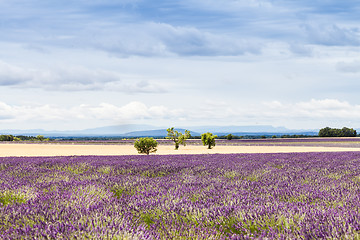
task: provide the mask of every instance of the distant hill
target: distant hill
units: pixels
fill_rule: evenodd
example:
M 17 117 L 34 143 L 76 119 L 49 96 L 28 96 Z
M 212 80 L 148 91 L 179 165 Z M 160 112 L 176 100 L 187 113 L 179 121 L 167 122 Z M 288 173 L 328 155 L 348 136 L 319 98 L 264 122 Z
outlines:
M 148 136 L 155 137 L 163 137 L 167 136 L 167 130 L 165 129 L 160 129 L 158 130 L 138 131 L 130 132 L 122 135 L 122 136 L 129 137 L 144 137 Z M 200 136 L 200 133 L 195 132 L 191 131 L 190 130 L 190 134 L 193 136 Z M 182 133 L 184 133 L 186 129 L 174 129 Z
M 147 136 L 158 137 L 165 137 L 167 134 L 166 128 L 149 125 L 135 124 L 128 124 L 124 125 L 118 125 L 71 131 L 46 131 L 41 129 L 19 130 L 0 130 L 0 134 L 25 135 L 30 136 L 43 135 L 46 137 L 143 137 Z M 274 127 L 270 125 L 251 125 L 249 126 L 203 126 L 183 127 L 177 128 L 177 130 L 184 133 L 185 129 L 190 130 L 192 136 L 198 136 L 206 132 L 211 132 L 219 136 L 230 134 L 239 136 L 252 135 L 282 135 L 287 134 L 291 135 L 295 134 L 314 135 L 318 134 L 318 130 L 294 130 L 283 127 Z
M 192 130 L 202 132 L 210 131 L 215 132 L 233 133 L 238 132 L 287 132 L 290 130 L 289 129 L 282 127 L 274 127 L 270 125 L 261 125 L 241 126 L 213 126 L 209 125 L 211 126 L 205 126 L 191 127 Z
M 221 136 L 232 134 L 238 136 L 253 136 L 268 135 L 266 136 L 273 135 L 286 135 L 284 134 L 293 135 L 317 135 L 319 130 L 298 130 L 288 129 L 284 127 L 274 127 L 270 125 L 251 125 L 249 126 L 206 126 L 192 127 L 191 130 L 198 132 L 204 133 L 209 131 L 216 135 Z
M 93 128 L 81 130 L 57 131 L 58 130 L 47 131 L 40 129 L 18 130 L 0 130 L 0 134 L 26 135 L 30 135 L 34 136 L 39 135 L 43 135 L 47 137 L 58 137 L 65 136 L 63 137 L 72 136 L 121 136 L 126 134 L 130 132 L 141 131 L 154 130 L 159 128 L 151 125 L 133 124 L 126 124 L 124 125 L 118 125 L 101 127 L 97 128 Z
M 110 126 L 95 128 L 87 129 L 79 131 L 72 131 L 77 134 L 88 135 L 122 135 L 130 132 L 141 131 L 145 131 L 158 129 L 159 128 L 151 125 L 131 124 L 127 124 L 125 125 L 118 125 Z

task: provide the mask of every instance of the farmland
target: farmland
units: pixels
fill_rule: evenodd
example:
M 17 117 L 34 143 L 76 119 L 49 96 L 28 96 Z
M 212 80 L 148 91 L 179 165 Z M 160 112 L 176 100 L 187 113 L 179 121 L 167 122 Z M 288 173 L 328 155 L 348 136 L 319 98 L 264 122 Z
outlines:
M 306 152 L 351 151 L 360 151 L 360 142 L 359 138 L 310 138 L 306 139 L 287 139 L 231 140 L 231 141 L 220 139 L 216 140 L 216 147 L 212 149 L 208 149 L 202 145 L 201 140 L 188 140 L 186 146 L 180 146 L 179 150 L 174 151 L 174 144 L 171 140 L 158 139 L 159 144 L 158 148 L 157 155 L 190 154 L 208 154 L 219 153 L 223 154 L 230 153 L 270 153 L 293 152 Z M 137 155 L 137 152 L 133 145 L 135 140 L 120 140 L 118 141 L 71 141 L 35 142 L 20 142 L 0 143 L 0 157 L 15 156 L 60 156 L 83 155 Z
M 353 239 L 360 239 L 360 152 L 313 152 L 311 153 L 281 153 L 172 155 L 82 156 L 24 157 L 0 157 L 0 239 L 204 239 Z

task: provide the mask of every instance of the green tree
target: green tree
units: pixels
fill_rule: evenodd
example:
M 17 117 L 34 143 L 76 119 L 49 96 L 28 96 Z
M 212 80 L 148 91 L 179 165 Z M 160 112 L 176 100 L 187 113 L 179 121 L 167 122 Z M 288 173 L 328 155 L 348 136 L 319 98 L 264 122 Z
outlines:
M 217 135 L 213 135 L 212 133 L 208 132 L 203 134 L 202 133 L 201 138 L 202 142 L 204 146 L 208 145 L 208 149 L 210 149 L 215 146 L 215 140 L 217 137 Z
M 37 135 L 36 138 L 37 140 L 41 141 L 45 140 L 44 136 L 42 135 Z
M 134 146 L 140 154 L 145 154 L 149 155 L 149 154 L 157 151 L 157 146 L 158 144 L 156 140 L 152 138 L 141 138 L 137 140 L 136 140 L 134 144 Z
M 14 137 L 13 141 L 23 141 L 18 137 Z
M 341 130 L 341 136 L 344 137 L 356 137 L 357 135 L 356 129 L 355 131 L 353 128 L 351 128 L 343 127 Z
M 14 136 L 12 135 L 0 135 L 0 141 L 13 141 L 14 140 Z
M 177 150 L 179 149 L 179 145 L 181 144 L 185 146 L 186 146 L 186 140 L 191 137 L 190 131 L 186 130 L 185 129 L 185 134 L 181 134 L 183 133 L 176 131 L 178 130 L 174 130 L 174 127 L 167 129 L 167 139 L 171 139 L 175 144 L 175 150 Z
M 232 140 L 233 139 L 233 135 L 232 134 L 228 134 L 226 137 L 227 140 Z
M 356 137 L 357 135 L 357 131 L 352 128 L 343 127 L 342 129 L 330 128 L 331 127 L 326 127 L 321 129 L 320 129 L 318 134 L 320 138 L 321 137 Z
M 330 127 L 327 127 L 320 129 L 318 134 L 320 138 L 321 137 L 333 137 L 333 131 Z

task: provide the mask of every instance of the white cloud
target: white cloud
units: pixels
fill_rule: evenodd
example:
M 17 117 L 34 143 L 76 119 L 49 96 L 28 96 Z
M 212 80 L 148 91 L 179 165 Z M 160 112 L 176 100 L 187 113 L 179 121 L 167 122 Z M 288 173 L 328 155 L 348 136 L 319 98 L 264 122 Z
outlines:
M 301 109 L 315 111 L 335 111 L 345 109 L 351 109 L 351 105 L 348 102 L 344 101 L 340 101 L 336 99 L 329 99 L 319 100 L 313 99 L 309 102 L 301 102 L 296 104 L 296 107 L 298 107 Z
M 11 120 L 15 117 L 12 112 L 12 110 L 10 106 L 2 102 L 0 102 L 0 121 L 3 120 Z
M 314 48 L 313 47 L 303 43 L 298 42 L 294 42 L 289 44 L 289 50 L 293 53 L 302 56 L 312 56 Z
M 351 28 L 339 26 L 336 24 L 307 24 L 303 26 L 307 35 L 307 38 L 310 43 L 331 46 L 360 46 L 360 33 L 358 29 Z
M 57 105 L 42 104 L 32 105 L 9 105 L 3 102 L 0 102 L 0 111 L 1 109 L 0 121 L 9 122 L 37 121 L 40 123 L 46 121 L 54 121 L 54 122 L 83 120 L 91 122 L 104 120 L 108 121 L 126 121 L 124 120 L 137 121 L 143 119 L 148 119 L 177 118 L 184 111 L 181 109 L 169 109 L 162 105 L 158 105 L 148 106 L 141 102 L 135 101 L 122 106 L 106 103 L 95 105 L 82 104 L 68 108 Z
M 62 67 L 55 69 L 43 69 L 25 68 L 13 65 L 0 61 L 0 86 L 9 86 L 19 88 L 40 88 L 45 90 L 60 91 L 116 91 L 128 93 L 160 93 L 165 91 L 156 81 L 145 79 L 138 76 L 131 76 L 113 71 L 98 69 L 91 69 L 80 66 L 72 66 Z
M 239 38 L 239 36 L 221 35 L 206 31 L 193 27 L 174 26 L 169 24 L 163 23 L 147 22 L 149 23 L 135 24 L 117 29 L 104 29 L 100 30 L 107 39 L 99 39 L 98 43 L 94 43 L 95 48 L 102 49 L 118 56 L 125 57 L 134 55 L 145 56 L 171 56 L 175 55 L 182 56 L 232 56 L 241 55 L 247 53 L 259 53 L 261 49 L 260 44 L 252 39 Z
M 188 121 L 200 122 L 205 119 L 209 122 L 221 125 L 253 125 L 258 123 L 263 124 L 270 124 L 274 126 L 283 126 L 293 128 L 308 128 L 312 129 L 326 125 L 343 124 L 347 125 L 349 121 L 356 125 L 352 127 L 360 127 L 360 105 L 334 99 L 312 99 L 309 101 L 304 101 L 292 103 L 287 102 L 275 101 L 264 102 L 261 104 L 256 103 L 252 104 L 240 104 L 236 105 L 228 103 L 224 105 L 206 105 L 196 109 L 192 109 L 186 116 Z
M 341 61 L 336 64 L 336 68 L 338 71 L 352 73 L 356 73 L 360 72 L 360 62 L 359 60 L 355 60 L 357 61 L 347 62 Z
M 180 109 L 169 109 L 162 105 L 147 106 L 147 105 L 141 102 L 137 101 L 133 101 L 123 106 L 117 106 L 112 104 L 106 103 L 102 103 L 97 106 L 91 106 L 83 105 L 75 109 L 80 112 L 85 116 L 90 118 L 103 119 L 110 120 L 108 119 L 123 120 L 128 120 L 151 119 L 174 118 L 178 117 L 182 110 Z
M 360 118 L 360 105 L 352 105 L 346 101 L 342 101 L 335 99 L 323 99 L 319 100 L 315 99 L 311 99 L 310 101 L 306 102 L 291 103 L 285 104 L 278 101 L 264 103 L 264 105 L 271 108 L 271 111 L 265 111 L 266 115 L 279 118 L 284 117 L 289 117 L 294 119 L 299 118 L 303 118 L 320 120 L 339 119 L 350 119 L 355 120 Z
M 285 107 L 285 105 L 279 101 L 275 100 L 274 101 L 268 102 L 264 102 L 263 104 L 271 109 L 281 109 Z
M 267 9 L 273 9 L 273 5 L 274 6 L 272 1 L 264 0 L 249 0 L 245 1 L 237 0 L 222 1 L 212 0 L 185 0 L 182 2 L 188 6 L 195 7 L 199 9 L 204 10 L 232 12 L 237 12 L 237 13 L 241 10 L 248 9 L 246 10 L 253 9 L 260 9 L 258 8 Z
M 335 124 L 346 125 L 350 122 L 357 125 L 352 125 L 352 127 L 360 127 L 360 105 L 353 104 L 335 99 L 313 99 L 309 101 L 293 103 L 284 103 L 280 101 L 272 101 L 261 104 L 248 104 L 236 105 L 229 103 L 212 104 L 208 102 L 202 105 L 193 107 L 185 106 L 178 108 L 170 108 L 164 105 L 148 105 L 139 101 L 133 101 L 123 105 L 117 105 L 109 103 L 102 103 L 95 105 L 85 104 L 69 107 L 51 104 L 11 105 L 0 102 L 0 123 L 5 124 L 15 124 L 36 126 L 36 128 L 46 128 L 50 122 L 52 126 L 60 126 L 56 130 L 65 130 L 65 126 L 76 126 L 77 130 L 95 126 L 106 126 L 110 124 L 127 122 L 138 123 L 144 122 L 156 125 L 180 125 L 184 126 L 205 125 L 244 125 L 267 124 L 275 126 L 283 126 L 293 128 L 313 128 L 325 126 L 331 126 Z
M 69 1 L 65 4 L 58 2 L 14 0 L 0 2 L 0 41 L 0 87 L 2 91 L 2 101 L 9 101 L 1 107 L 0 119 L 9 123 L 13 120 L 30 119 L 36 125 L 38 115 L 55 127 L 70 118 L 100 126 L 112 119 L 148 120 L 157 119 L 203 124 L 209 121 L 236 124 L 240 123 L 249 124 L 254 122 L 287 124 L 291 122 L 301 125 L 303 121 L 312 119 L 318 123 L 335 119 L 343 122 L 347 118 L 356 120 L 359 83 L 357 78 L 360 67 L 358 55 L 360 47 L 358 16 L 358 6 L 355 2 L 317 1 L 227 0 L 203 0 L 165 1 L 119 0 Z M 207 104 L 204 99 L 218 98 Z M 272 102 L 278 96 L 280 101 Z

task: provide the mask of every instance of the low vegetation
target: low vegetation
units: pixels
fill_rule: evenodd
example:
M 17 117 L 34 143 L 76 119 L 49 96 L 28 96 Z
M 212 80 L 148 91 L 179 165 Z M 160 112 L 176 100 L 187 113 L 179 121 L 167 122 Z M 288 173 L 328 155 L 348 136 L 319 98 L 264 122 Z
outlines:
M 135 141 L 134 143 L 134 147 L 137 149 L 138 153 L 142 154 L 146 154 L 148 155 L 157 151 L 157 148 L 158 144 L 156 140 L 152 138 L 148 138 L 149 137 L 145 138 L 141 138 Z
M 226 137 L 227 140 L 232 140 L 234 136 L 232 134 L 228 134 Z
M 50 138 L 46 138 L 42 135 L 37 135 L 36 137 L 32 136 L 26 136 L 20 135 L 16 136 L 10 135 L 0 135 L 0 141 L 48 141 L 52 140 Z

